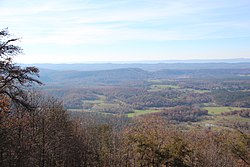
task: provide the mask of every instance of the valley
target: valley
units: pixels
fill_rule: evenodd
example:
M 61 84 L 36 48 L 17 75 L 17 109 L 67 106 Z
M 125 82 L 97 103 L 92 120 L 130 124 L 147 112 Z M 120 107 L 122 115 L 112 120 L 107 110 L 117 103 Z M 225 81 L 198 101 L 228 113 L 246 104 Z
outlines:
M 170 65 L 171 69 L 167 69 L 157 70 L 157 65 L 155 65 L 155 71 L 148 71 L 138 68 L 120 68 L 109 70 L 81 71 L 45 70 L 41 68 L 41 78 L 46 85 L 40 90 L 54 96 L 63 101 L 65 107 L 70 111 L 78 112 L 82 114 L 89 113 L 108 114 L 120 116 L 124 116 L 130 118 L 147 115 L 159 115 L 164 118 L 178 124 L 187 124 L 195 126 L 199 123 L 201 126 L 214 125 L 212 126 L 228 127 L 228 125 L 240 124 L 245 126 L 249 126 L 250 100 L 250 80 L 249 76 L 250 72 L 249 68 L 240 69 L 240 68 L 235 69 L 233 68 L 241 65 L 240 64 L 227 64 L 225 69 L 223 65 L 216 64 L 218 68 L 211 67 L 207 64 L 203 64 L 202 69 L 200 64 L 194 64 L 190 70 L 190 64 L 180 64 L 188 69 L 179 69 L 179 63 L 175 69 L 173 64 Z M 231 114 L 238 111 L 243 111 L 248 114 Z

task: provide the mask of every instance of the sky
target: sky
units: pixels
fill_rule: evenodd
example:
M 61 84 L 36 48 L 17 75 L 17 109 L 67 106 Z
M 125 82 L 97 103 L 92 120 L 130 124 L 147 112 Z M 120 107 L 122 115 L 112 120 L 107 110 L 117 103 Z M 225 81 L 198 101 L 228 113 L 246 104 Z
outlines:
M 0 0 L 0 29 L 8 28 L 9 32 L 15 37 L 21 37 L 21 41 L 15 44 L 21 46 L 25 53 L 17 56 L 15 60 L 19 63 L 74 63 L 97 62 L 112 62 L 156 60 L 179 60 L 202 59 L 217 59 L 250 58 L 250 0 L 34 0 L 30 1 L 24 0 Z

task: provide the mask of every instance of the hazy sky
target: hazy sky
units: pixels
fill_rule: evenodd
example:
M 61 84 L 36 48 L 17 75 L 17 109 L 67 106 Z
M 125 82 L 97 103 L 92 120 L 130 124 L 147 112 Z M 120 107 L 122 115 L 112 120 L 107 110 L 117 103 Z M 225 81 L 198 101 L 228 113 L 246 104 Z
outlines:
M 127 61 L 150 60 L 169 60 L 192 59 L 213 59 L 236 58 L 250 58 L 250 0 L 29 0 L 0 0 L 0 29 L 8 27 L 11 34 L 23 38 L 19 44 L 24 50 L 24 55 L 18 56 L 16 60 L 23 63 L 77 63 L 93 61 Z

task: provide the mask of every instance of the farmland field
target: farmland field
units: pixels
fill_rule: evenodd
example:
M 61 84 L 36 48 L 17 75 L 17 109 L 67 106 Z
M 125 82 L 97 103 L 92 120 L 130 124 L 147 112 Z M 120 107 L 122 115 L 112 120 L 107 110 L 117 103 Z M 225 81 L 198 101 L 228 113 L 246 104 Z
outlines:
M 157 90 L 168 89 L 169 88 L 176 89 L 181 88 L 179 86 L 175 85 L 152 85 L 150 86 L 151 90 Z
M 220 115 L 221 113 L 228 112 L 236 110 L 241 110 L 246 108 L 232 107 L 204 107 L 204 109 L 208 110 L 208 113 L 214 115 Z
M 134 113 L 130 113 L 126 115 L 129 117 L 133 117 L 141 115 L 154 113 L 159 112 L 161 111 L 159 110 L 135 110 Z

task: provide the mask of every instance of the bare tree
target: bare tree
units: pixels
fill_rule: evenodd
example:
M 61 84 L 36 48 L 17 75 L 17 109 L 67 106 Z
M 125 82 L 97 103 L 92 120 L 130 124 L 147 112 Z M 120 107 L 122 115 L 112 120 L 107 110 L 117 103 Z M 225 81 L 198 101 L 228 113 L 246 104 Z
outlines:
M 8 96 L 12 101 L 16 103 L 21 104 L 24 106 L 29 107 L 29 105 L 25 102 L 25 98 L 24 87 L 28 87 L 33 83 L 43 84 L 37 79 L 39 70 L 35 67 L 26 67 L 24 68 L 18 65 L 13 62 L 13 58 L 17 55 L 22 54 L 22 49 L 18 46 L 14 45 L 13 43 L 19 40 L 19 38 L 11 38 L 11 36 L 8 31 L 8 29 L 4 29 L 0 31 L 0 94 L 3 95 Z

